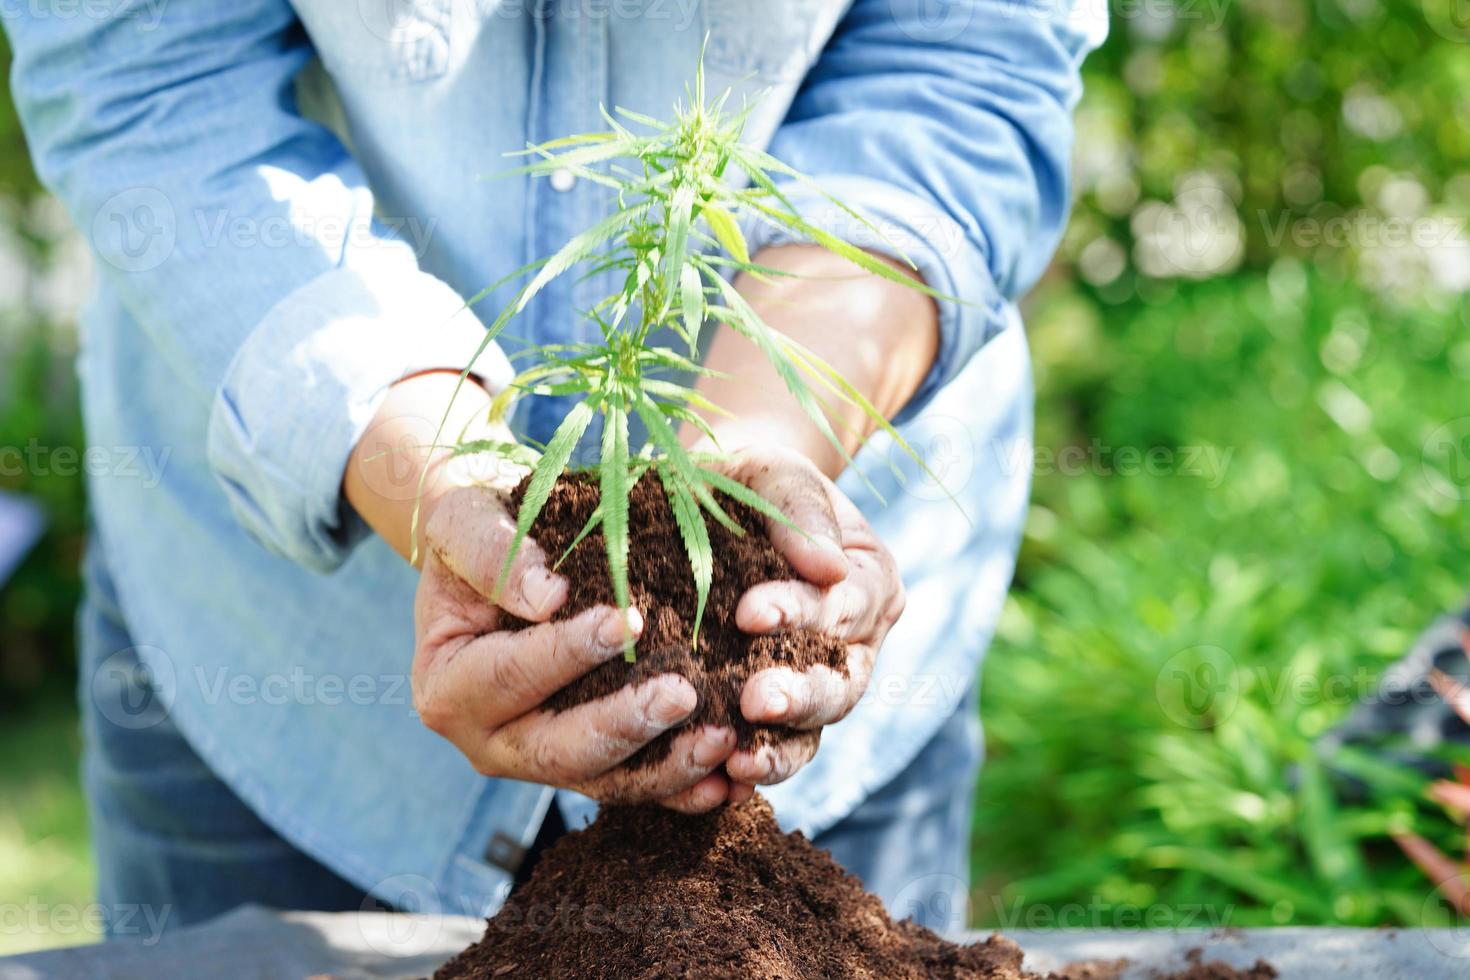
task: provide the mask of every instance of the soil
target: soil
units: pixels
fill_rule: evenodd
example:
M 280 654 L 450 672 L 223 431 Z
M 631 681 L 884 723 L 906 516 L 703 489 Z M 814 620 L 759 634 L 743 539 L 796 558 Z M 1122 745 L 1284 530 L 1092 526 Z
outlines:
M 894 923 L 876 897 L 801 834 L 782 834 L 767 803 L 759 797 L 694 818 L 654 806 L 605 808 L 589 829 L 568 834 L 547 851 L 529 880 L 489 923 L 485 937 L 439 971 L 434 980 L 609 978 L 620 980 L 755 978 L 786 980 L 845 977 L 890 980 L 1014 980 L 1033 976 L 1021 971 L 1022 950 L 1001 936 L 968 947 L 954 944 L 911 922 Z
M 746 590 L 765 581 L 798 577 L 766 536 L 764 518 L 753 509 L 717 492 L 722 507 L 747 533 L 738 536 L 711 518 L 707 522 L 715 560 L 712 584 L 696 648 L 692 642 L 697 590 L 669 502 L 657 477 L 647 473 L 633 488 L 630 504 L 630 601 L 644 617 L 644 630 L 635 648 L 636 662 L 615 658 L 568 685 L 545 703 L 550 710 L 564 711 L 663 673 L 678 673 L 690 681 L 700 697 L 695 714 L 684 724 L 655 739 L 626 762 L 633 769 L 657 763 L 667 756 L 674 738 L 687 727 L 709 725 L 730 727 L 736 732 L 738 748 L 746 749 L 786 739 L 814 739 L 820 734 L 746 722 L 738 704 L 746 679 L 766 667 L 786 665 L 798 670 L 821 664 L 846 674 L 846 645 L 812 631 L 795 630 L 764 636 L 744 635 L 734 624 L 736 606 Z M 564 554 L 598 504 L 600 494 L 594 477 L 571 473 L 558 482 L 530 532 L 553 564 Z M 597 604 L 615 605 L 602 535 L 598 530 L 578 543 L 556 569 L 570 581 L 570 596 L 553 618 L 568 619 Z M 511 495 L 512 511 L 518 508 L 528 481 L 523 481 Z M 509 629 L 530 624 L 509 616 Z
M 1204 962 L 1202 948 L 1190 949 L 1186 954 L 1187 967 L 1180 971 L 1168 973 L 1155 972 L 1156 980 L 1273 980 L 1279 976 L 1277 970 L 1264 960 L 1258 960 L 1250 967 L 1242 970 L 1217 961 Z
M 956 944 L 911 921 L 894 922 L 878 899 L 800 833 L 782 833 L 767 802 L 758 796 L 745 803 L 691 818 L 657 806 L 605 807 L 589 828 L 566 834 L 546 851 L 527 883 L 514 891 L 479 941 L 436 972 L 434 980 L 598 980 L 747 980 L 826 980 L 830 978 L 871 978 L 875 980 L 1078 980 L 1116 977 L 1129 966 L 1125 961 L 1079 963 L 1046 977 L 1022 970 L 1023 950 L 999 934 L 969 945 Z M 1156 980 L 1272 980 L 1277 972 L 1263 961 L 1244 971 L 1206 961 L 1198 948 L 1187 955 L 1188 968 L 1176 973 L 1155 973 Z
M 562 836 L 543 853 L 528 881 L 515 889 L 480 940 L 436 972 L 435 980 L 598 978 L 637 980 L 752 978 L 795 980 L 842 977 L 890 980 L 1044 980 L 1022 969 L 1023 951 L 999 934 L 970 945 L 955 944 L 910 921 L 894 922 L 877 898 L 800 833 L 781 833 L 768 803 L 758 795 L 746 803 L 691 818 L 657 806 L 605 807 L 591 827 Z M 666 671 L 687 677 L 699 694 L 699 706 L 687 725 L 730 725 L 742 749 L 809 734 L 744 722 L 738 703 L 746 678 L 767 666 L 788 665 L 800 670 L 818 664 L 846 673 L 846 652 L 842 644 L 811 632 L 793 631 L 762 637 L 746 636 L 734 627 L 734 610 L 744 591 L 761 582 L 795 576 L 765 535 L 761 515 L 722 494 L 721 505 L 748 533 L 736 535 L 710 520 L 711 545 L 719 558 L 697 649 L 692 642 L 695 589 L 672 512 L 657 480 L 646 476 L 635 486 L 631 501 L 630 599 L 646 619 L 634 664 L 616 658 L 566 688 L 547 702 L 552 710 L 566 710 Z M 598 504 L 598 487 L 584 475 L 560 480 L 531 532 L 553 562 L 563 554 Z M 601 534 L 589 534 L 559 565 L 572 590 L 556 618 L 568 618 L 594 605 L 613 603 Z M 1186 970 L 1158 980 L 1270 980 L 1277 973 L 1263 962 L 1246 972 L 1203 960 L 1195 949 Z M 1121 962 L 1079 964 L 1045 980 L 1108 976 Z M 628 764 L 652 765 L 668 754 L 675 731 L 645 746 Z M 511 497 L 518 507 L 525 483 Z

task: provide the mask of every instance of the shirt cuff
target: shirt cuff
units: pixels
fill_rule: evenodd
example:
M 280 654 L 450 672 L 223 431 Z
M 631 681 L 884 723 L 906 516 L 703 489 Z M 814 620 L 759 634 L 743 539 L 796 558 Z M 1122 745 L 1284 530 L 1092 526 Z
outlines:
M 943 386 L 956 377 L 975 353 L 1007 324 L 1006 303 L 989 271 L 985 255 L 955 218 L 918 196 L 887 183 L 864 176 L 839 174 L 823 176 L 817 181 L 825 192 L 866 218 L 875 228 L 867 227 L 814 187 L 786 183 L 781 189 L 804 220 L 859 247 L 903 261 L 905 257 L 919 270 L 930 289 L 965 302 L 938 300 L 940 341 L 935 361 L 923 383 L 893 421 L 902 423 L 917 414 Z M 746 216 L 743 227 L 751 255 L 768 246 L 811 242 L 802 232 L 777 226 L 760 217 Z
M 499 347 L 491 343 L 475 358 L 486 329 L 452 287 L 418 269 L 341 268 L 322 274 L 285 297 L 268 312 L 233 358 L 213 402 L 208 431 L 208 459 L 239 523 L 268 549 L 323 573 L 337 568 L 370 530 L 341 497 L 341 480 L 351 452 L 363 435 L 392 384 L 409 375 L 432 369 L 463 370 L 473 359 L 472 372 L 492 393 L 507 385 L 515 373 Z

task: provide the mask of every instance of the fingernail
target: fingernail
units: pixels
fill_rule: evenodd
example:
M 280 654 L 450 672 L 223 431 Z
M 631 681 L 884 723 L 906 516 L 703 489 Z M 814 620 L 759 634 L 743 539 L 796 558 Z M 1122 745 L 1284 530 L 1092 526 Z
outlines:
M 522 578 L 521 591 L 529 605 L 537 612 L 545 612 L 556 602 L 561 588 L 560 578 L 542 567 L 536 567 L 527 572 Z
M 721 730 L 704 732 L 698 739 L 692 753 L 692 759 L 695 766 L 702 768 L 712 767 L 725 759 L 728 750 L 727 745 L 727 737 Z
M 643 622 L 641 615 L 635 608 L 628 608 L 625 616 L 620 616 L 615 612 L 605 617 L 597 630 L 596 641 L 606 651 L 618 651 L 622 649 L 626 637 L 630 636 L 636 640 L 641 633 Z
M 790 708 L 791 704 L 790 696 L 782 689 L 773 685 L 767 689 L 766 704 L 766 713 L 768 717 L 785 715 Z
M 819 534 L 814 537 L 817 545 L 820 549 L 838 557 L 845 559 L 845 555 L 841 546 L 835 539 L 828 535 L 824 534 Z
M 655 688 L 645 716 L 653 723 L 666 728 L 684 720 L 692 713 L 697 705 L 697 696 L 687 683 L 669 679 L 654 682 Z

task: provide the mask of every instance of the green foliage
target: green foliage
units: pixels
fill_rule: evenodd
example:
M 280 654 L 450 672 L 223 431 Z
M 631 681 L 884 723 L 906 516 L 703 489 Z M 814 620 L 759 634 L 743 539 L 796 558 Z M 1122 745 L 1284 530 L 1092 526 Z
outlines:
M 982 694 L 989 749 L 975 831 L 979 918 L 989 924 L 1053 923 L 1075 907 L 1100 909 L 1097 925 L 1128 925 L 1126 909 L 1151 909 L 1166 924 L 1423 924 L 1446 923 L 1426 881 L 1385 838 L 1391 828 L 1414 828 L 1451 854 L 1464 850 L 1464 831 L 1423 800 L 1423 778 L 1361 750 L 1318 761 L 1316 738 L 1344 715 L 1433 618 L 1460 605 L 1470 573 L 1470 510 L 1447 487 L 1430 437 L 1439 426 L 1463 417 L 1470 303 L 1451 313 L 1396 307 L 1355 286 L 1282 259 L 1269 273 L 1180 287 L 1155 302 L 1129 301 L 1115 307 L 1060 283 L 1046 292 L 1029 318 L 1040 383 L 1037 477 L 1017 581 L 984 673 Z M 1329 769 L 1352 771 L 1370 785 L 1367 799 L 1345 802 Z M 1153 473 L 1126 458 L 1155 448 L 1166 454 Z
M 559 169 L 615 190 L 618 209 L 525 271 L 535 273 L 489 326 L 486 346 L 554 279 L 574 269 L 622 273 L 622 288 L 594 305 L 587 315 L 599 328 L 600 342 L 538 346 L 529 351 L 538 362 L 520 373 L 491 411 L 502 417 L 516 395 L 580 396 L 539 458 L 520 506 L 516 539 L 507 556 L 500 582 L 596 414 L 604 420 L 597 471 L 602 501 L 586 530 L 601 526 L 616 602 L 628 606 L 629 498 L 636 474 L 655 469 L 673 508 L 698 592 L 695 640 L 712 581 L 713 563 L 706 514 L 738 534 L 744 532 L 720 506 L 711 488 L 728 493 L 732 482 L 714 471 L 718 457 L 692 454 L 679 439 L 677 426 L 688 423 L 719 445 L 700 412 L 719 412 L 682 378 L 712 374 L 697 362 L 704 323 L 711 318 L 727 324 L 759 347 L 805 412 L 845 458 L 848 453 L 826 418 L 826 404 L 855 405 L 907 450 L 908 446 L 871 402 L 817 355 L 765 323 L 727 278 L 728 274 L 783 275 L 753 263 L 739 222 L 742 216 L 798 232 L 871 274 L 937 296 L 898 268 L 803 220 L 771 175 L 816 186 L 772 156 L 739 142 L 748 111 L 726 113 L 730 92 L 707 100 L 701 68 L 692 91 L 668 123 L 621 109 L 603 115 L 610 130 L 564 137 L 524 151 L 536 159 L 511 173 L 546 176 Z M 630 415 L 639 418 L 648 436 L 648 448 L 635 455 L 628 445 Z M 741 487 L 734 495 L 767 514 L 780 512 Z M 654 339 L 667 329 L 688 349 L 682 354 Z M 749 181 L 740 185 L 725 179 L 731 165 Z M 878 230 L 840 202 L 832 202 L 874 231 Z M 634 656 L 630 635 L 624 654 Z

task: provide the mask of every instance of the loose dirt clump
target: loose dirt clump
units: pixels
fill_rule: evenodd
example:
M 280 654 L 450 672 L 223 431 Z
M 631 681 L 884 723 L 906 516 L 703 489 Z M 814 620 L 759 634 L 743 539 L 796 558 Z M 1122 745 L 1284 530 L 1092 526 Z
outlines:
M 765 581 L 799 578 L 765 535 L 765 519 L 753 509 L 715 491 L 722 508 L 746 533 L 739 536 L 711 518 L 707 522 L 715 562 L 712 586 L 696 646 L 693 641 L 696 589 L 674 515 L 658 478 L 648 473 L 635 486 L 631 495 L 629 584 L 631 604 L 645 617 L 634 664 L 616 657 L 561 690 L 545 703 L 553 711 L 567 710 L 663 673 L 677 673 L 689 680 L 699 695 L 699 705 L 690 721 L 652 741 L 626 763 L 634 770 L 665 759 L 677 734 L 689 726 L 715 725 L 734 729 L 741 750 L 784 739 L 815 739 L 820 734 L 746 722 L 739 708 L 746 678 L 767 667 L 788 666 L 799 671 L 820 664 L 845 674 L 848 668 L 845 644 L 809 630 L 792 630 L 761 637 L 743 633 L 735 626 L 735 610 L 744 592 Z M 573 474 L 560 479 L 530 532 L 553 564 L 561 558 L 598 506 L 599 489 L 587 474 Z M 568 619 L 597 604 L 615 605 L 602 534 L 595 530 L 577 543 L 556 570 L 570 581 L 570 596 L 553 618 Z M 528 480 L 512 493 L 511 509 L 518 509 Z M 508 629 L 529 624 L 507 616 Z

